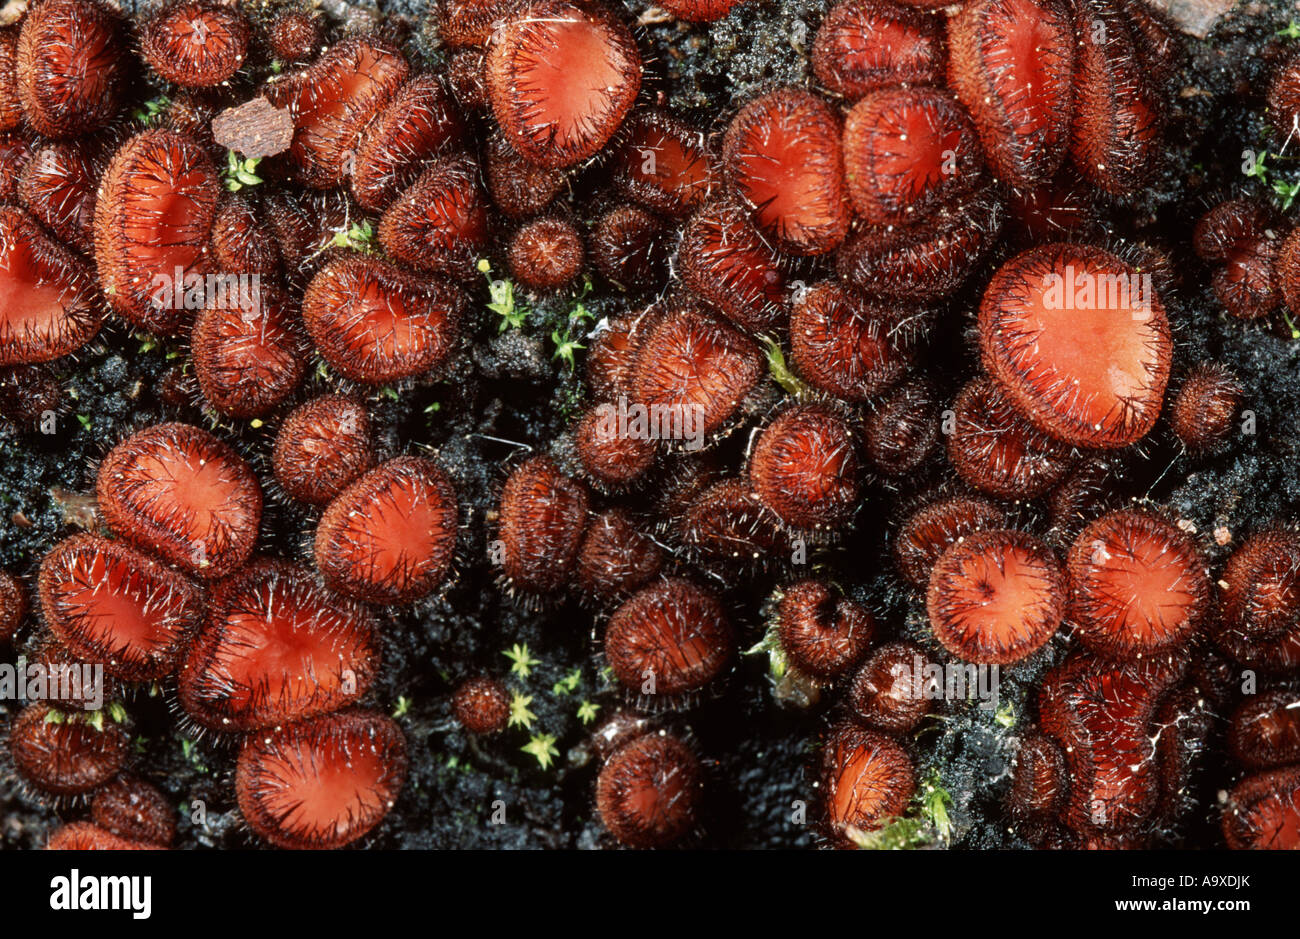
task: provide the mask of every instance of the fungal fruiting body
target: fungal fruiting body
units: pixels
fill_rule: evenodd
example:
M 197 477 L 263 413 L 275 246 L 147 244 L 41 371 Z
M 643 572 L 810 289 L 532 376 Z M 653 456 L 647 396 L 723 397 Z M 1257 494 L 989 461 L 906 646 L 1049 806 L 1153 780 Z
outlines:
M 860 216 L 874 225 L 905 221 L 910 214 L 918 218 L 972 185 L 982 168 L 982 158 L 973 126 L 962 107 L 944 91 L 923 88 L 887 88 L 869 92 L 851 109 L 846 120 L 844 142 L 846 173 L 853 204 Z
M 201 595 L 194 585 L 162 564 L 124 544 L 84 533 L 62 541 L 42 561 L 39 582 L 39 595 L 46 624 L 69 651 L 85 661 L 102 663 L 109 673 L 128 680 L 156 680 L 171 672 L 198 623 L 202 607 Z
M 445 363 L 458 337 L 465 300 L 458 290 L 440 279 L 417 275 L 381 259 L 359 255 L 344 255 L 328 263 L 311 281 L 303 298 L 302 319 L 318 351 L 339 373 L 354 380 L 378 384 L 436 369 Z
M 128 64 L 119 16 L 99 0 L 42 0 L 24 17 L 16 48 L 16 73 L 18 95 L 26 119 L 39 133 L 56 138 L 74 136 L 99 129 L 113 119 L 123 96 L 128 72 Z
M 342 395 L 330 394 L 312 399 L 299 406 L 286 417 L 278 431 L 272 456 L 272 468 L 277 482 L 293 498 L 316 505 L 326 504 L 373 465 L 374 457 L 368 411 L 359 402 Z
M 1153 721 L 1159 702 L 1181 675 L 1177 663 L 1152 655 L 1133 663 L 1109 663 L 1078 652 L 1047 674 L 1041 687 L 1039 709 L 1041 727 L 1061 746 L 1070 775 L 1069 795 L 1061 810 L 1062 821 L 1077 834 L 1123 836 L 1134 832 L 1154 811 L 1159 795 L 1160 781 L 1154 746 L 1158 740 Z
M 812 49 L 813 70 L 821 84 L 831 91 L 855 100 L 877 88 L 897 84 L 932 85 L 942 82 L 945 46 L 940 21 L 921 12 L 884 0 L 842 0 L 829 11 L 818 30 Z
M 1198 628 L 1208 602 L 1209 588 L 1204 562 L 1191 539 L 1174 525 L 1149 512 L 1128 510 L 1108 514 L 1088 525 L 1077 537 L 1068 559 L 1071 593 L 1069 616 L 1085 645 L 1099 652 L 1119 659 L 1155 653 L 1186 644 Z
M 619 608 L 610 619 L 604 638 L 605 655 L 617 680 L 628 690 L 654 701 L 656 695 L 671 698 L 699 692 L 718 676 L 733 657 L 735 640 L 731 623 L 719 600 L 712 593 L 685 579 L 669 578 L 641 590 Z
M 756 496 L 784 522 L 796 528 L 811 529 L 832 529 L 844 523 L 858 500 L 860 464 L 848 424 L 831 410 L 813 405 L 799 405 L 781 413 L 762 433 L 756 441 L 751 458 L 749 472 Z
M 1041 246 L 1012 258 L 993 275 L 980 306 L 979 329 L 983 363 L 1014 405 L 1042 432 L 1067 444 L 1096 448 L 1118 448 L 1134 443 L 1149 432 L 1160 413 L 1172 352 L 1169 323 L 1151 280 L 1115 256 L 1098 248 L 1062 244 Z
M 536 593 L 553 593 L 563 586 L 572 570 L 588 519 L 589 498 L 584 486 L 560 472 L 553 461 L 546 457 L 534 457 L 519 465 L 506 482 L 500 503 L 499 534 L 502 572 L 512 585 Z
M 221 733 L 255 730 L 339 709 L 366 693 L 380 664 L 375 620 L 364 606 L 321 587 L 307 569 L 286 562 L 259 560 L 213 586 L 203 625 L 189 649 L 179 678 L 179 700 L 186 713 L 202 726 Z
M 399 50 L 384 41 L 371 37 L 350 38 L 331 47 L 312 65 L 267 87 L 267 97 L 274 106 L 288 109 L 293 119 L 294 134 L 289 153 L 297 178 L 305 185 L 323 189 L 340 184 L 355 166 L 366 128 L 394 96 L 409 76 L 409 66 Z
M 59 797 L 77 796 L 92 790 L 115 776 L 126 760 L 129 742 L 127 733 L 114 722 L 105 719 L 99 727 L 80 714 L 59 712 L 44 703 L 31 703 L 10 724 L 7 743 L 9 754 L 20 777 L 38 790 Z
M 531 162 L 543 167 L 564 168 L 591 157 L 602 148 L 621 124 L 641 86 L 642 62 L 630 30 L 611 11 L 595 3 L 543 0 L 515 8 L 490 40 L 485 68 L 492 111 L 512 146 Z
M 876 632 L 876 623 L 868 611 L 853 600 L 840 596 L 824 581 L 809 578 L 784 589 L 777 611 L 777 634 L 782 649 L 792 664 L 806 674 L 823 679 L 833 678 L 845 672 L 859 660 Z
M 244 63 L 248 55 L 249 25 L 240 10 L 209 0 L 169 0 L 142 27 L 140 40 L 141 52 L 151 68 L 165 79 L 184 86 L 205 87 L 219 84 L 230 78 Z
M 0 294 L 5 300 L 0 316 L 0 366 L 49 361 L 76 351 L 96 335 L 99 330 L 103 315 L 93 289 L 93 274 L 82 261 L 47 235 L 30 215 L 16 207 L 0 206 Z
M 879 828 L 900 814 L 906 807 L 915 788 L 914 770 L 911 757 L 897 741 L 888 735 L 847 725 L 839 725 L 830 732 L 824 744 L 821 775 L 830 833 L 837 844 L 851 846 L 866 834 Z
M 95 209 L 95 255 L 101 287 L 112 309 L 133 325 L 162 334 L 177 334 L 187 327 L 206 295 L 207 253 L 221 186 L 216 168 L 203 148 L 191 138 L 163 129 L 145 131 L 129 139 L 116 153 L 103 176 Z
M 1073 100 L 1074 32 L 1068 6 L 1059 0 L 982 0 L 964 5 L 960 13 L 949 20 L 949 83 L 975 120 L 986 154 L 998 176 L 1013 185 L 1029 186 L 1047 179 L 1058 169 L 1066 153 Z
M 786 278 L 782 270 L 780 257 L 748 224 L 743 210 L 723 200 L 704 206 L 688 222 L 678 249 L 683 282 L 743 330 L 760 333 L 776 324 L 784 306 Z
M 733 189 L 751 210 L 756 227 L 774 238 L 783 249 L 797 255 L 820 255 L 834 250 L 846 236 L 849 220 L 839 123 L 828 105 L 812 92 L 791 88 L 773 91 L 751 102 L 737 114 L 725 136 L 723 158 Z
M 265 415 L 296 389 L 306 370 L 304 339 L 290 299 L 277 288 L 260 284 L 254 289 L 232 292 L 240 295 L 227 298 L 213 298 L 193 323 L 191 342 L 196 377 L 203 395 L 218 411 L 236 417 L 254 417 Z
M 873 650 L 855 676 L 849 691 L 848 705 L 856 720 L 871 727 L 890 732 L 905 733 L 914 730 L 931 710 L 942 689 L 931 687 L 925 673 L 928 658 L 920 647 L 909 641 L 887 643 Z
M 505 686 L 500 680 L 486 676 L 477 676 L 462 683 L 456 690 L 453 697 L 453 712 L 457 720 L 470 732 L 478 734 L 498 733 L 506 728 L 510 716 L 511 698 Z
M 717 432 L 733 417 L 747 395 L 758 385 L 762 372 L 762 359 L 757 347 L 733 327 L 703 311 L 688 307 L 672 311 L 646 325 L 639 344 L 630 380 L 632 400 L 650 409 L 659 408 L 661 413 L 680 414 L 684 423 L 688 418 L 696 422 L 695 430 L 703 436 Z
M 887 306 L 874 303 L 833 282 L 809 286 L 796 300 L 790 316 L 790 340 L 793 366 L 802 378 L 834 396 L 853 401 L 864 400 L 886 389 L 900 378 L 910 363 L 910 357 L 894 336 L 899 320 Z
M 341 847 L 367 835 L 391 809 L 405 780 L 408 763 L 406 741 L 398 725 L 382 715 L 366 711 L 344 711 L 249 735 L 239 753 L 236 772 L 236 791 L 240 810 L 251 829 L 271 844 L 288 849 L 327 849 Z
M 622 843 L 635 848 L 664 847 L 680 839 L 694 826 L 696 813 L 701 797 L 702 771 L 697 758 L 681 740 L 666 734 L 652 733 L 638 737 L 615 751 L 600 772 L 596 789 L 596 803 L 601 819 L 609 831 Z
M 1027 533 L 1010 530 L 978 531 L 947 548 L 932 568 L 926 605 L 935 636 L 950 652 L 964 660 L 981 664 L 1009 664 L 1024 658 L 1050 640 L 1061 623 L 1065 601 L 1065 579 L 1058 562 L 1047 547 Z
M 217 579 L 240 567 L 252 552 L 261 519 L 262 497 L 259 482 L 245 461 L 225 442 L 192 425 L 173 423 L 156 425 L 135 433 L 112 449 L 100 465 L 96 486 L 100 511 L 115 533 L 204 579 Z
M 427 595 L 443 583 L 450 572 L 457 539 L 459 505 L 454 484 L 437 463 L 424 457 L 399 457 L 376 466 L 341 492 L 325 509 L 315 534 L 314 549 L 316 562 L 328 585 L 349 596 L 375 603 L 408 603 Z

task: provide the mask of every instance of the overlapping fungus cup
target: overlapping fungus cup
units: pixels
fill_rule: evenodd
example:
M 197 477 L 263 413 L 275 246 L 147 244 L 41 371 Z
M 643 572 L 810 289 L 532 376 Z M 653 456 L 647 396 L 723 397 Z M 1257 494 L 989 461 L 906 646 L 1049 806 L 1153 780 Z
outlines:
M 694 827 L 701 798 L 703 773 L 698 760 L 689 747 L 676 737 L 661 732 L 642 735 L 621 746 L 610 756 L 599 774 L 596 787 L 596 808 L 604 825 L 619 842 L 634 848 L 664 847 L 678 841 Z
M 466 303 L 464 295 L 449 283 L 434 277 L 412 273 L 377 257 L 349 253 L 332 260 L 314 276 L 303 297 L 302 318 L 319 354 L 343 377 L 372 384 L 381 384 L 435 370 L 445 364 L 458 339 Z
M 996 187 L 984 184 L 956 197 L 922 218 L 906 224 L 859 225 L 837 253 L 837 270 L 842 280 L 872 297 L 908 302 L 927 302 L 947 297 L 963 283 L 995 243 L 1004 220 L 1003 203 Z
M 740 110 L 727 130 L 723 146 L 723 162 L 732 190 L 749 209 L 755 226 L 786 252 L 797 255 L 822 255 L 837 248 L 847 233 L 850 216 L 845 180 L 839 120 L 828 104 L 813 92 L 797 88 L 781 88 L 756 98 Z
M 630 30 L 613 11 L 596 2 L 541 0 L 516 7 L 490 37 L 485 67 L 492 112 L 511 145 L 530 162 L 546 168 L 567 168 L 597 154 L 617 131 L 641 89 L 642 59 Z
M 1040 686 L 1039 710 L 1041 727 L 1061 746 L 1069 772 L 1069 793 L 1061 818 L 1072 830 L 1083 835 L 1127 835 L 1141 828 L 1155 808 L 1159 797 L 1160 773 L 1155 756 L 1159 734 L 1154 718 L 1161 699 L 1178 682 L 1183 670 L 1178 662 L 1155 655 L 1130 663 L 1109 662 L 1078 652 L 1049 672 Z
M 891 87 L 868 92 L 847 114 L 844 132 L 844 168 L 853 205 L 861 217 L 872 224 L 898 223 L 922 216 L 974 185 L 983 167 L 976 131 L 964 109 L 945 90 L 923 87 Z
M 120 536 L 205 580 L 221 578 L 243 564 L 253 551 L 261 519 L 262 493 L 255 474 L 230 445 L 199 428 L 178 422 L 151 426 L 128 437 L 109 452 L 98 469 L 96 488 L 99 509 L 110 528 Z
M 98 850 L 118 851 L 129 850 L 157 850 L 160 846 L 153 844 L 122 837 L 92 822 L 78 821 L 66 824 L 58 828 L 50 837 L 46 845 L 46 850 L 59 851 L 75 851 Z
M 620 289 L 633 293 L 643 293 L 663 286 L 668 276 L 673 232 L 662 220 L 643 208 L 633 205 L 617 205 L 601 216 L 591 233 L 589 246 L 592 263 L 603 276 Z
M 1243 765 L 1251 769 L 1265 769 L 1300 762 L 1300 694 L 1294 691 L 1274 690 L 1243 701 L 1231 718 L 1228 739 L 1233 756 Z
M 123 773 L 119 775 L 96 792 L 91 803 L 91 816 L 96 824 L 120 837 L 158 847 L 167 847 L 174 841 L 176 826 L 176 813 L 164 794 L 151 784 L 137 777 Z
M 328 48 L 313 64 L 266 87 L 265 95 L 274 106 L 290 110 L 295 130 L 288 157 L 298 181 L 307 186 L 324 189 L 339 185 L 354 168 L 367 128 L 409 77 L 409 65 L 397 47 L 371 36 L 349 38 Z
M 651 109 L 634 114 L 628 119 L 610 160 L 615 188 L 628 198 L 660 214 L 679 219 L 686 218 L 707 201 L 717 185 L 716 175 L 703 133 L 665 111 Z
M 1069 449 L 1026 423 L 1009 403 L 994 381 L 983 377 L 972 380 L 961 390 L 952 406 L 953 425 L 945 440 L 949 460 L 963 481 L 980 492 L 1006 499 L 1025 499 L 1039 497 L 1063 478 L 1075 461 Z
M 102 179 L 95 209 L 95 257 L 102 289 L 112 309 L 131 324 L 156 333 L 171 335 L 185 331 L 206 294 L 210 237 L 222 187 L 217 170 L 204 148 L 192 138 L 165 129 L 152 129 L 130 138 L 115 154 Z
M 48 235 L 30 215 L 14 206 L 0 206 L 0 293 L 7 299 L 0 313 L 0 367 L 49 361 L 77 351 L 98 333 L 104 315 L 95 293 L 93 273 L 86 264 Z
M 32 5 L 22 23 L 16 49 L 16 73 L 18 96 L 28 123 L 42 135 L 54 138 L 78 136 L 103 127 L 114 118 L 125 91 L 130 65 L 119 14 L 97 0 L 43 0 Z
M 1036 730 L 1031 730 L 1022 740 L 1013 760 L 1011 787 L 1007 795 L 1007 809 L 1016 821 L 1034 824 L 1043 824 L 1055 821 L 1065 803 L 1069 782 L 1067 766 L 1061 749 L 1052 738 Z
M 1072 5 L 1077 41 L 1074 70 L 1074 111 L 1069 148 L 1071 160 L 1088 181 L 1113 197 L 1129 197 L 1140 191 L 1150 177 L 1158 159 L 1165 122 L 1165 96 L 1148 63 L 1160 53 L 1129 27 L 1130 18 L 1119 6 L 1106 0 L 1081 0 Z
M 610 619 L 604 637 L 604 653 L 615 678 L 628 691 L 654 704 L 665 701 L 672 703 L 704 690 L 729 664 L 735 652 L 735 634 L 722 602 L 711 592 L 684 578 L 670 577 L 642 589 L 617 609 Z
M 94 254 L 94 209 L 102 166 L 102 147 L 82 140 L 69 142 L 52 141 L 44 144 L 34 151 L 23 169 L 18 181 L 18 199 L 52 234 L 87 257 Z
M 178 680 L 179 701 L 188 716 L 204 728 L 225 734 L 256 730 L 339 709 L 355 702 L 367 692 L 379 667 L 380 653 L 375 619 L 363 604 L 347 599 L 320 585 L 309 569 L 289 562 L 260 559 L 213 585 L 203 625 L 189 647 Z
M 267 236 L 266 211 L 263 205 L 249 200 L 238 194 L 227 193 L 222 196 L 212 225 L 211 242 L 213 263 L 217 269 L 233 274 L 255 274 L 262 278 L 275 278 L 282 273 L 282 261 L 278 239 Z
M 425 165 L 424 171 L 386 210 L 381 220 L 378 235 L 380 243 L 392 257 L 419 268 L 463 280 L 477 275 L 476 262 L 485 252 L 490 234 L 489 202 L 481 184 L 479 165 L 471 155 L 462 154 L 436 159 Z
M 548 456 L 534 456 L 523 462 L 510 474 L 502 493 L 498 515 L 502 574 L 512 587 L 538 594 L 555 593 L 567 586 L 575 564 L 579 547 L 588 523 L 589 497 L 585 486 L 564 474 Z
M 777 638 L 789 662 L 805 674 L 817 679 L 832 679 L 844 673 L 860 660 L 876 631 L 875 618 L 861 604 L 840 595 L 827 581 L 809 578 L 795 583 L 783 589 L 776 611 Z
M 267 31 L 267 43 L 274 55 L 283 62 L 294 63 L 305 61 L 315 55 L 322 45 L 324 39 L 319 17 L 306 10 L 287 9 L 276 14 Z
M 934 387 L 928 380 L 917 378 L 905 382 L 887 394 L 874 411 L 867 416 L 864 422 L 867 456 L 873 468 L 885 476 L 903 477 L 920 469 L 937 452 L 942 423 Z
M 1070 587 L 1068 616 L 1085 646 L 1105 656 L 1121 659 L 1150 655 L 1186 645 L 1198 629 L 1209 602 L 1209 583 L 1205 562 L 1191 538 L 1170 522 L 1149 511 L 1125 510 L 1109 513 L 1086 526 L 1076 539 L 1067 558 Z
M 63 540 L 42 560 L 38 584 L 42 613 L 51 631 L 72 654 L 86 662 L 102 664 L 108 674 L 130 681 L 158 680 L 172 672 L 202 616 L 202 596 L 196 586 L 166 566 L 120 542 L 85 533 Z
M 948 83 L 973 117 L 987 157 L 997 177 L 1012 186 L 1031 186 L 1052 177 L 1065 157 L 1072 115 L 1075 48 L 1074 27 L 1069 6 L 1061 0 L 979 0 L 967 4 L 948 23 Z
M 240 9 L 211 0 L 168 0 L 145 20 L 140 30 L 140 48 L 142 56 L 153 71 L 166 80 L 187 87 L 208 87 L 220 84 L 233 76 L 247 60 L 250 34 L 248 23 Z
M 1239 783 L 1230 793 L 1223 809 L 1222 829 L 1229 847 L 1236 850 L 1300 850 L 1300 767 L 1288 766 L 1251 776 Z
M 924 651 L 914 643 L 901 641 L 885 644 L 875 649 L 857 672 L 849 689 L 847 703 L 854 718 L 865 725 L 889 732 L 908 733 L 915 729 L 930 711 L 935 697 L 943 693 L 942 689 L 932 687 L 925 670 L 929 663 Z
M 19 31 L 11 26 L 0 27 L 0 132 L 8 132 L 17 129 L 23 121 L 24 116 L 18 92 L 16 69 Z
M 218 412 L 234 417 L 247 418 L 266 415 L 298 387 L 306 370 L 306 342 L 290 297 L 278 286 L 257 283 L 252 289 L 234 289 L 225 298 L 213 298 L 197 317 L 190 335 L 194 370 L 203 396 Z
M 877 88 L 903 84 L 924 86 L 942 84 L 945 46 L 940 19 L 885 0 L 843 0 L 831 8 L 819 28 L 813 43 L 812 66 L 818 81 L 832 93 L 854 100 Z
M 575 574 L 578 588 L 584 598 L 597 605 L 624 600 L 656 578 L 667 563 L 667 553 L 650 536 L 640 531 L 621 509 L 612 509 L 592 519 L 584 535 L 577 558 Z
M 1247 538 L 1228 558 L 1220 579 L 1220 609 L 1224 628 L 1251 642 L 1263 642 L 1280 639 L 1300 626 L 1300 533 L 1279 528 L 1261 531 Z
M 285 419 L 276 435 L 272 458 L 272 468 L 276 481 L 292 498 L 314 505 L 325 505 L 374 464 L 374 450 L 371 438 L 369 414 L 362 404 L 344 395 L 330 394 L 314 398 L 298 406 Z
M 777 516 L 757 498 L 745 479 L 725 479 L 705 488 L 685 504 L 676 523 L 682 545 L 694 562 L 715 572 L 757 574 L 786 560 L 792 546 L 789 531 Z
M 752 333 L 763 333 L 776 327 L 786 306 L 786 277 L 782 269 L 783 259 L 749 224 L 743 209 L 724 201 L 707 204 L 691 217 L 684 230 L 678 256 L 683 283 L 740 328 Z
M 1005 513 L 995 505 L 982 499 L 968 496 L 954 496 L 927 504 L 910 515 L 900 528 L 894 540 L 893 553 L 899 572 L 915 587 L 925 587 L 928 583 L 933 565 L 949 546 L 960 541 L 973 532 L 983 529 L 1000 529 L 1007 523 Z
M 874 302 L 835 282 L 815 284 L 797 295 L 790 317 L 791 362 L 800 377 L 836 397 L 854 401 L 866 400 L 898 381 L 910 364 L 911 357 L 894 335 L 898 322 L 896 312 L 886 305 Z
M 643 324 L 630 381 L 631 400 L 648 408 L 648 413 L 674 415 L 684 428 L 689 420 L 695 436 L 709 436 L 721 430 L 737 412 L 748 395 L 757 387 L 763 374 L 763 359 L 758 347 L 738 330 L 710 314 L 689 305 L 671 310 Z
M 113 720 L 104 720 L 98 726 L 81 713 L 57 711 L 46 702 L 29 703 L 10 723 L 7 744 L 12 764 L 22 781 L 39 791 L 60 798 L 82 795 L 105 783 L 118 773 L 127 759 L 130 743 L 129 735 Z
M 315 533 L 314 552 L 316 563 L 327 584 L 347 596 L 378 604 L 408 603 L 428 595 L 445 581 L 450 571 L 457 541 L 459 507 L 455 485 L 437 463 L 427 458 L 407 456 L 383 462 L 343 490 L 325 509 Z
M 424 73 L 413 78 L 400 88 L 366 131 L 355 156 L 355 167 L 351 175 L 351 188 L 360 206 L 373 211 L 383 211 L 420 174 L 428 160 L 448 154 L 466 143 L 466 128 L 440 77 L 433 73 Z
M 624 489 L 636 484 L 652 468 L 658 449 L 657 440 L 647 431 L 620 425 L 617 407 L 609 402 L 587 409 L 579 419 L 574 432 L 575 449 L 585 472 L 599 488 L 609 491 Z
M 1025 532 L 1005 529 L 974 532 L 947 548 L 932 568 L 927 595 L 927 610 L 934 635 L 947 650 L 960 659 L 978 664 L 1007 665 L 1025 658 L 1048 642 L 1061 624 L 1066 600 L 1066 579 L 1055 556 L 1040 540 Z
M 400 727 L 386 716 L 371 711 L 353 710 L 317 717 L 248 735 L 240 751 L 236 769 L 236 792 L 240 810 L 253 832 L 274 846 L 289 849 L 334 849 L 351 843 L 370 833 L 393 807 L 407 775 L 408 759 L 406 742 Z
M 995 273 L 985 292 L 979 312 L 979 336 L 983 363 L 1013 405 L 1044 433 L 1068 444 L 1099 449 L 1123 448 L 1149 433 L 1161 410 L 1172 354 L 1171 328 L 1151 278 L 1105 250 L 1085 245 L 1055 244 L 1036 247 L 1009 260 Z
M 749 464 L 749 477 L 756 496 L 786 524 L 799 529 L 831 531 L 845 525 L 857 505 L 861 486 L 861 466 L 851 428 L 845 419 L 833 409 L 822 405 L 794 405 L 781 412 L 759 435 L 754 445 Z
M 828 833 L 836 844 L 845 847 L 853 846 L 865 835 L 882 827 L 905 810 L 915 789 L 914 769 L 910 755 L 895 739 L 885 734 L 844 723 L 832 729 L 824 742 L 820 778 L 825 805 Z
M 565 185 L 566 176 L 558 170 L 533 165 L 512 148 L 504 136 L 499 133 L 489 138 L 485 163 L 487 185 L 494 204 L 505 215 L 512 218 L 526 218 L 537 214 L 550 205 Z

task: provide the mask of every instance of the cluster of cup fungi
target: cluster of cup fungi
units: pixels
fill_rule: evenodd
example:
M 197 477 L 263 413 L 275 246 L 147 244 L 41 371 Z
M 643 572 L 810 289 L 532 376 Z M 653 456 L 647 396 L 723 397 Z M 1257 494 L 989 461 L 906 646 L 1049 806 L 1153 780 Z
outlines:
M 331 34 L 317 14 L 295 7 L 249 10 L 215 0 L 171 0 L 131 23 L 98 0 L 36 0 L 0 34 L 0 359 L 9 407 L 30 423 L 53 395 L 47 364 L 77 353 L 110 320 L 187 343 L 199 394 L 212 413 L 276 427 L 269 474 L 260 474 L 220 433 L 178 421 L 135 429 L 101 459 L 94 484 L 100 527 L 54 544 L 31 576 L 0 578 L 0 634 L 22 633 L 29 662 L 103 664 L 109 709 L 90 713 L 71 700 L 31 703 L 10 721 L 6 745 L 14 771 L 32 790 L 91 810 L 53 835 L 52 847 L 159 847 L 174 837 L 173 808 L 131 765 L 125 691 L 152 682 L 173 688 L 181 720 L 238 746 L 235 795 L 249 829 L 275 847 L 332 848 L 363 839 L 395 804 L 409 763 L 402 729 L 363 702 L 377 675 L 383 611 L 436 594 L 454 569 L 462 494 L 432 454 L 376 460 L 365 390 L 434 380 L 466 351 L 486 256 L 500 257 L 523 290 L 558 296 L 593 275 L 628 297 L 592 340 L 583 367 L 589 402 L 552 447 L 509 465 L 493 523 L 502 587 L 524 606 L 577 597 L 595 616 L 605 662 L 627 705 L 594 731 L 596 812 L 616 841 L 635 848 L 679 844 L 699 827 L 707 769 L 683 721 L 734 672 L 742 634 L 733 593 L 767 594 L 768 642 L 790 688 L 832 705 L 813 773 L 826 843 L 853 846 L 907 810 L 918 784 L 915 731 L 938 706 L 915 661 L 1012 668 L 1054 650 L 1020 734 L 1005 816 L 1027 841 L 1049 847 L 1135 847 L 1184 815 L 1212 722 L 1232 709 L 1230 747 L 1244 774 L 1222 803 L 1222 833 L 1231 847 L 1300 847 L 1300 714 L 1291 677 L 1300 666 L 1300 532 L 1280 522 L 1250 533 L 1214 577 L 1193 529 L 1157 503 L 1116 501 L 1122 467 L 1148 435 L 1170 433 L 1196 458 L 1231 448 L 1244 392 L 1225 364 L 1180 362 L 1169 315 L 1174 276 L 1159 246 L 1113 237 L 1103 222 L 1155 180 L 1181 62 L 1177 33 L 1141 0 L 843 0 L 826 13 L 810 50 L 812 79 L 737 100 L 716 134 L 666 110 L 647 49 L 625 10 L 594 0 L 443 0 L 429 16 L 445 62 L 425 70 L 384 27 Z M 1194 235 L 1226 310 L 1251 320 L 1300 298 L 1300 246 L 1262 206 L 1236 199 L 1211 211 Z M 873 504 L 890 503 L 890 561 L 928 625 L 925 641 L 898 637 L 826 562 Z M 291 121 L 291 141 L 261 164 L 265 187 L 224 187 L 215 118 L 254 103 Z M 319 511 L 309 558 L 259 554 L 264 487 Z M 936 336 L 967 327 L 951 300 L 979 280 L 970 379 L 948 399 L 931 355 Z M 481 674 L 457 689 L 451 706 L 466 731 L 489 736 L 506 726 L 510 701 L 500 679 Z M 125 119 L 141 67 L 169 98 L 144 128 Z M 726 17 L 736 0 L 672 0 L 667 12 L 688 23 Z M 664 435 L 609 418 L 632 408 L 699 431 Z M 338 376 L 338 392 L 304 399 L 300 389 L 315 360 Z M 1271 102 L 1288 130 L 1300 87 L 1285 69 Z M 257 276 L 254 295 L 203 291 L 211 275 Z M 358 218 L 374 218 L 374 244 L 340 243 L 337 233 Z M 1262 674 L 1260 692 L 1237 705 L 1240 670 Z M 738 466 L 722 455 L 747 435 Z M 564 196 L 579 176 L 592 196 Z

